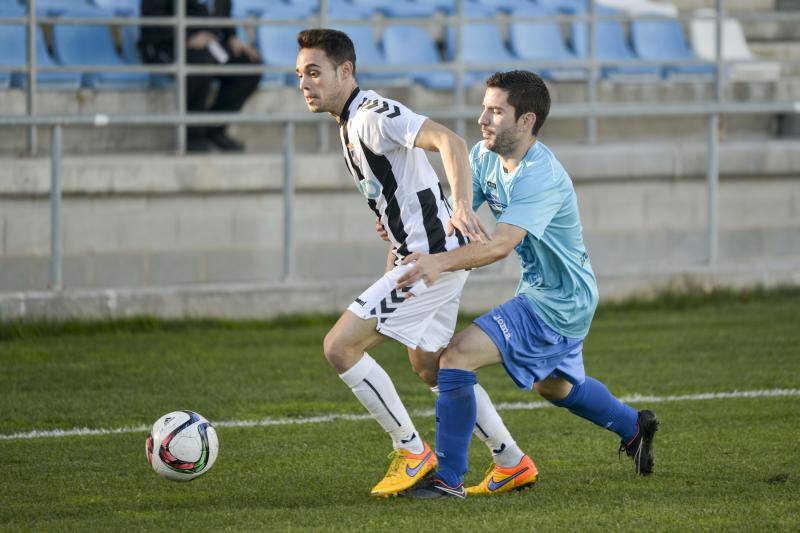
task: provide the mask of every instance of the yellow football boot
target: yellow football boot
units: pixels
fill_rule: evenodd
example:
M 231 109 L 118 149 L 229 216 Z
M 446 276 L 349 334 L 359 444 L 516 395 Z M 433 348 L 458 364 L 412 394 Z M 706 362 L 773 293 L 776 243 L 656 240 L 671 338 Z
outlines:
M 467 488 L 466 491 L 469 496 L 494 494 L 519 490 L 533 486 L 538 481 L 538 470 L 536 466 L 529 456 L 525 455 L 517 466 L 509 468 L 502 468 L 493 463 L 489 467 L 484 478 L 480 484 Z
M 371 496 L 378 498 L 383 498 L 394 496 L 416 484 L 437 466 L 437 458 L 427 443 L 424 443 L 424 451 L 419 454 L 413 454 L 405 450 L 393 451 L 389 456 L 392 460 L 385 476 L 371 491 Z

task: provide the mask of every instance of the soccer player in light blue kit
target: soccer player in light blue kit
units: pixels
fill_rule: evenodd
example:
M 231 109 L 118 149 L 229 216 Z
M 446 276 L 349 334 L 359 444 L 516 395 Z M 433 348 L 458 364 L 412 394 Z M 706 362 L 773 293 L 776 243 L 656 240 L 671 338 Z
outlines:
M 602 383 L 585 375 L 582 351 L 598 300 L 596 281 L 583 240 L 576 195 L 570 177 L 551 151 L 536 139 L 550 109 L 549 92 L 540 77 L 524 70 L 494 74 L 489 78 L 479 121 L 483 138 L 471 151 L 474 210 L 486 200 L 498 223 L 491 240 L 435 255 L 411 254 L 403 262 L 416 264 L 397 283 L 405 287 L 421 279 L 431 285 L 442 272 L 479 267 L 504 259 L 513 249 L 520 255 L 522 274 L 515 297 L 476 319 L 474 324 L 457 334 L 440 358 L 436 453 L 440 459 L 437 474 L 404 493 L 417 498 L 466 497 L 462 479 L 467 470 L 467 452 L 476 414 L 473 386 L 477 381 L 475 370 L 501 362 L 511 378 L 521 389 L 534 389 L 547 400 L 620 436 L 620 449 L 633 458 L 637 474 L 651 474 L 653 467 L 652 441 L 659 423 L 651 410 L 638 411 L 616 399 Z M 488 492 L 513 481 L 511 475 L 498 474 L 486 480 Z

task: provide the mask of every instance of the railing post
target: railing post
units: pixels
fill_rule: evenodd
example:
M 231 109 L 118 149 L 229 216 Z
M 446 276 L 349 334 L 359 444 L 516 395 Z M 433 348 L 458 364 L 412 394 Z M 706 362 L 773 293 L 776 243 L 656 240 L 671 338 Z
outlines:
M 718 258 L 719 240 L 718 217 L 719 161 L 719 138 L 720 116 L 716 111 L 709 116 L 708 125 L 707 172 L 707 245 L 706 258 L 708 266 L 712 267 L 716 265 Z M 715 43 L 715 102 L 718 106 L 723 100 L 724 65 L 723 50 L 723 39 L 724 17 L 722 0 L 716 0 L 716 17 L 715 24 L 716 28 Z
M 26 98 L 26 110 L 28 116 L 35 116 L 37 111 L 36 98 L 37 86 L 36 43 L 36 0 L 28 0 L 27 42 L 28 80 Z M 27 150 L 30 156 L 35 156 L 37 152 L 37 130 L 36 126 L 30 126 L 27 131 Z
M 295 123 L 290 121 L 284 125 L 283 160 L 283 269 L 282 278 L 284 282 L 288 281 L 294 276 L 295 272 L 293 213 L 294 193 L 294 181 Z
M 175 97 L 177 110 L 177 114 L 184 118 L 186 111 L 186 22 L 185 18 L 186 10 L 186 0 L 178 0 L 174 2 L 175 10 L 173 15 L 177 17 L 177 22 L 174 31 L 174 54 L 177 70 L 175 76 L 175 88 L 176 92 Z M 186 151 L 186 123 L 180 123 L 176 128 L 176 145 L 178 154 L 183 155 Z
M 596 61 L 595 39 L 596 33 L 596 21 L 595 0 L 589 0 L 587 13 L 589 17 L 587 28 L 587 56 L 589 63 L 589 76 L 587 82 L 586 102 L 591 106 L 596 102 L 596 84 L 598 76 L 598 71 Z M 585 139 L 586 143 L 591 144 L 595 143 L 597 139 L 597 120 L 595 116 L 590 115 L 585 118 Z
M 60 164 L 62 145 L 62 126 L 57 124 L 52 127 L 51 134 L 51 185 L 50 192 L 51 226 L 50 277 L 50 288 L 55 291 L 59 291 L 63 288 L 62 279 L 61 227 L 61 196 Z
M 465 72 L 461 48 L 463 36 L 464 14 L 463 6 L 465 0 L 456 0 L 456 24 L 454 30 L 454 41 L 456 70 L 455 83 L 455 102 L 457 113 L 463 112 L 465 104 L 465 91 L 464 84 Z M 456 122 L 456 133 L 463 138 L 466 134 L 466 124 L 464 118 L 459 118 Z

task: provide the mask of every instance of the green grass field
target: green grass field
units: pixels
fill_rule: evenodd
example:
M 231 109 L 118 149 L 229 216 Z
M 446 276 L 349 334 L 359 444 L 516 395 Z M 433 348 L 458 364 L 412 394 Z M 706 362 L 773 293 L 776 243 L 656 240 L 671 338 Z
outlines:
M 509 495 L 441 502 L 371 501 L 367 491 L 384 473 L 391 444 L 374 421 L 338 421 L 295 425 L 218 428 L 221 455 L 211 473 L 182 485 L 158 478 L 147 465 L 143 446 L 147 431 L 102 435 L 10 439 L 5 436 L 37 430 L 147 426 L 169 410 L 192 409 L 213 420 L 250 420 L 364 412 L 323 358 L 320 343 L 333 317 L 289 318 L 269 323 L 205 321 L 165 322 L 145 319 L 110 323 L 47 325 L 0 324 L 0 529 L 5 530 L 336 530 L 688 530 L 800 530 L 800 360 L 800 290 L 701 297 L 665 297 L 655 302 L 601 306 L 586 344 L 586 369 L 620 396 L 638 393 L 657 397 L 733 391 L 796 389 L 789 396 L 653 402 L 662 425 L 656 440 L 656 474 L 638 479 L 628 458 L 618 459 L 616 436 L 556 408 L 500 411 L 514 436 L 538 464 L 542 479 L 534 489 Z M 388 370 L 410 410 L 432 409 L 434 397 L 414 375 L 400 346 L 388 343 L 370 352 Z M 540 398 L 515 388 L 500 368 L 481 371 L 478 377 L 496 402 L 534 402 Z M 486 448 L 474 441 L 468 481 L 479 481 L 490 459 Z M 416 416 L 417 427 L 431 443 L 434 438 L 432 417 Z

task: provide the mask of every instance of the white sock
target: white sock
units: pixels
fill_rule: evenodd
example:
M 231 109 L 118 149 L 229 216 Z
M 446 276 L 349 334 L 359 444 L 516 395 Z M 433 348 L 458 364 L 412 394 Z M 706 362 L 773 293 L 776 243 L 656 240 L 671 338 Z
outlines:
M 398 395 L 391 379 L 381 366 L 365 352 L 363 357 L 354 365 L 344 373 L 340 374 L 340 378 L 349 386 L 355 395 L 369 412 L 390 436 L 395 450 L 404 449 L 414 454 L 422 453 L 424 447 L 421 439 L 417 433 L 408 413 Z
M 484 442 L 491 451 L 495 464 L 505 469 L 519 464 L 524 454 L 514 440 L 497 412 L 488 395 L 480 384 L 475 384 L 474 388 L 477 410 L 476 428 L 473 433 Z

